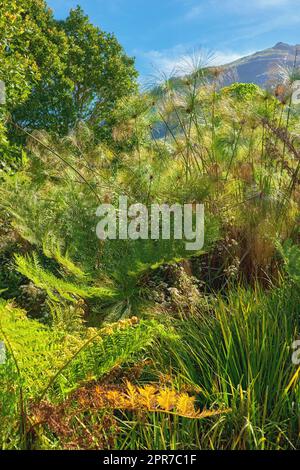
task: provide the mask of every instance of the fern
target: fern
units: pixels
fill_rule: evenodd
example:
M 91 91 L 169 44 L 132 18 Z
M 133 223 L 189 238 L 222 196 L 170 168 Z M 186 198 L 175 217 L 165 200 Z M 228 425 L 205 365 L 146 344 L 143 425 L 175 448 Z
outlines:
M 29 279 L 38 287 L 46 291 L 51 300 L 56 301 L 63 299 L 73 302 L 80 298 L 86 299 L 91 298 L 98 298 L 104 301 L 110 301 L 117 296 L 117 292 L 110 288 L 92 287 L 84 285 L 78 285 L 59 278 L 50 272 L 42 268 L 40 265 L 37 255 L 35 253 L 31 256 L 24 256 L 17 254 L 15 256 L 16 263 L 18 271 Z
M 62 254 L 60 245 L 54 238 L 49 236 L 47 239 L 43 240 L 43 251 L 46 257 L 50 259 L 54 259 L 64 270 L 65 274 L 74 276 L 77 279 L 87 281 L 89 280 L 87 274 L 71 260 L 68 254 L 64 255 Z
M 19 368 L 21 379 L 27 398 L 40 399 L 49 394 L 57 398 L 63 396 L 77 387 L 79 383 L 99 378 L 117 366 L 141 359 L 155 342 L 164 337 L 170 340 L 175 337 L 172 331 L 168 332 L 162 325 L 155 321 L 142 321 L 138 324 L 135 319 L 121 322 L 99 329 L 88 329 L 81 335 L 69 335 L 62 331 L 45 326 L 34 320 L 27 318 L 25 312 L 3 302 L 0 305 L 0 340 L 8 341 Z

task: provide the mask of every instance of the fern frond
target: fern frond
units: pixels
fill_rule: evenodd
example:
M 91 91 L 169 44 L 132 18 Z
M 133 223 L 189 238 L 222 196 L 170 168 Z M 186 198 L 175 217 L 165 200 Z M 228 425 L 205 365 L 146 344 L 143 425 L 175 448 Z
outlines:
M 87 281 L 88 277 L 86 273 L 71 260 L 68 254 L 64 255 L 62 254 L 60 244 L 55 240 L 53 236 L 49 236 L 47 239 L 43 240 L 43 251 L 45 255 L 50 259 L 55 259 L 58 264 L 62 267 L 66 274 L 72 275 L 79 280 L 83 280 Z
M 146 355 L 148 349 L 161 339 L 166 338 L 170 341 L 176 337 L 172 331 L 167 331 L 165 327 L 154 320 L 137 322 L 137 318 L 116 323 L 100 329 L 88 329 L 81 335 L 70 334 L 43 325 L 37 321 L 29 319 L 23 311 L 9 304 L 1 302 L 0 309 L 1 328 L 5 336 L 0 331 L 0 340 L 8 340 L 18 366 L 23 385 L 27 397 L 38 399 L 53 393 L 53 397 L 64 396 L 72 390 L 76 389 L 80 383 L 101 377 L 116 367 L 125 363 L 138 361 Z
M 80 298 L 86 299 L 91 298 L 97 298 L 106 301 L 110 301 L 117 296 L 117 292 L 111 288 L 92 287 L 84 285 L 78 285 L 59 278 L 50 272 L 42 268 L 39 262 L 37 255 L 35 253 L 31 256 L 24 256 L 17 254 L 15 256 L 17 270 L 33 282 L 38 287 L 46 291 L 50 299 L 54 301 L 60 301 L 60 298 L 73 302 Z

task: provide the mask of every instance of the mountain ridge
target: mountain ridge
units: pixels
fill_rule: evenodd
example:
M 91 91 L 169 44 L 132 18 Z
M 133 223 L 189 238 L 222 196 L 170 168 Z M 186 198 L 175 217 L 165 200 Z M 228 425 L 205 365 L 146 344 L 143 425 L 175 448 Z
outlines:
M 234 82 L 253 83 L 265 88 L 274 74 L 274 70 L 279 66 L 283 66 L 292 67 L 295 62 L 300 66 L 300 44 L 292 45 L 278 41 L 273 47 L 258 51 L 253 54 L 243 57 L 235 61 L 221 66 L 232 74 L 226 80 L 226 85 Z

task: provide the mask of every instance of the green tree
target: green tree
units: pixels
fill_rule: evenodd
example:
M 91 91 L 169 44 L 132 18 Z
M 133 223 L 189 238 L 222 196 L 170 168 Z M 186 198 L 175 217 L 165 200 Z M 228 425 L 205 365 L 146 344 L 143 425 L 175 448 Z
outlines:
M 6 83 L 7 97 L 7 104 L 10 109 L 22 103 L 28 99 L 33 87 L 42 79 L 42 69 L 51 68 L 57 64 L 57 52 L 62 46 L 63 37 L 55 27 L 55 23 L 51 11 L 43 0 L 0 0 L 0 79 Z
M 55 21 L 46 33 L 46 38 L 56 45 L 55 54 L 55 60 L 48 64 L 46 58 L 42 58 L 40 65 L 41 78 L 34 86 L 27 100 L 14 109 L 13 116 L 18 123 L 32 129 L 42 129 L 62 135 L 66 135 L 75 125 L 80 120 L 88 121 L 96 128 L 102 129 L 106 118 L 113 108 L 117 100 L 136 91 L 136 83 L 137 73 L 134 67 L 134 59 L 128 57 L 114 35 L 106 33 L 91 24 L 81 8 L 77 6 L 76 10 L 71 10 L 69 17 L 63 21 Z M 63 41 L 53 38 L 53 30 L 60 37 Z
M 0 106 L 0 163 L 3 167 L 7 162 L 11 162 L 20 151 L 16 145 L 12 144 L 16 137 L 15 128 L 10 131 L 10 141 L 7 139 L 7 116 L 23 105 L 26 110 L 27 103 L 33 90 L 39 85 L 47 71 L 49 72 L 64 70 L 58 51 L 66 49 L 68 42 L 65 34 L 58 29 L 51 11 L 43 0 L 0 0 L 0 79 L 6 84 L 6 106 Z M 28 118 L 24 119 L 24 123 L 30 122 L 30 111 L 28 107 Z

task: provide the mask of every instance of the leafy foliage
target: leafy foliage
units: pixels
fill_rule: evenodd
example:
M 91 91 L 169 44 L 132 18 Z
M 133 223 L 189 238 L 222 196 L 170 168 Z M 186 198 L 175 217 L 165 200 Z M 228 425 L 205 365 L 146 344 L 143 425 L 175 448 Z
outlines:
M 6 345 L 7 359 L 0 366 L 0 447 L 4 449 L 108 449 L 294 449 L 299 447 L 299 368 L 292 361 L 292 344 L 299 335 L 299 189 L 298 110 L 291 107 L 291 75 L 271 94 L 252 84 L 237 84 L 223 88 L 224 71 L 218 67 L 206 68 L 197 62 L 193 73 L 167 81 L 147 93 L 137 93 L 133 60 L 127 57 L 116 38 L 91 25 L 80 8 L 71 11 L 66 21 L 56 21 L 43 1 L 0 1 L 4 13 L 0 19 L 0 78 L 7 83 L 7 103 L 1 110 L 0 133 L 1 170 L 0 195 L 0 286 L 3 299 L 0 304 L 0 339 Z M 128 204 L 143 203 L 149 210 L 152 204 L 205 204 L 205 244 L 202 251 L 187 252 L 184 239 L 97 240 L 96 234 L 98 204 L 109 204 L 118 211 L 119 196 L 127 196 Z M 18 165 L 9 164 L 18 156 Z
M 103 32 L 91 24 L 88 18 L 78 6 L 70 14 L 66 20 L 53 23 L 53 30 L 47 31 L 50 37 L 51 45 L 58 46 L 55 50 L 55 63 L 60 66 L 45 68 L 41 74 L 41 78 L 26 102 L 26 105 L 17 107 L 13 115 L 17 122 L 23 124 L 32 129 L 41 129 L 57 133 L 66 136 L 78 121 L 91 121 L 97 128 L 108 115 L 117 100 L 131 93 L 136 88 L 135 83 L 136 74 L 133 59 L 126 56 L 122 48 L 114 36 Z M 57 43 L 61 37 L 61 44 Z

